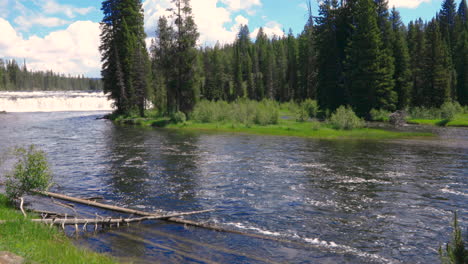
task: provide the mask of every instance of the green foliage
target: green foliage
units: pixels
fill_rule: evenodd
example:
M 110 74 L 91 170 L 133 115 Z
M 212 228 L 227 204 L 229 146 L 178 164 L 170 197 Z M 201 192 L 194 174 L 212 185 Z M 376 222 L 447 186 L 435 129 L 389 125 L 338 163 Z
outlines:
M 468 251 L 465 247 L 465 243 L 463 240 L 461 228 L 460 229 L 458 222 L 457 215 L 458 214 L 454 213 L 453 228 L 452 238 L 451 242 L 447 243 L 445 247 L 439 247 L 439 254 L 441 258 L 441 262 L 444 264 L 463 264 L 468 263 Z
M 357 116 L 353 110 L 349 107 L 341 106 L 331 115 L 329 122 L 332 126 L 334 128 L 340 130 L 350 130 L 359 128 L 363 128 L 365 126 L 365 122 Z
M 40 190 L 38 191 L 46 190 L 49 186 L 52 177 L 47 160 L 44 152 L 36 149 L 36 148 L 33 144 L 28 148 L 19 148 L 15 149 L 15 153 L 18 159 L 13 171 L 7 175 L 6 188 L 7 196 L 12 200 L 21 196 L 33 190 Z
M 238 100 L 232 103 L 228 103 L 224 101 L 211 101 L 203 100 L 198 103 L 189 117 L 194 121 L 200 123 L 223 123 L 230 122 L 238 124 L 250 125 L 255 124 L 264 126 L 278 123 L 279 115 L 279 107 L 276 102 L 269 100 L 258 101 L 245 100 Z
M 179 111 L 175 113 L 171 116 L 171 121 L 172 121 L 177 124 L 178 123 L 185 123 L 187 119 L 185 114 L 183 112 Z
M 448 120 L 452 120 L 457 114 L 463 113 L 464 110 L 458 102 L 453 102 L 447 101 L 441 106 L 440 111 L 441 118 Z
M 370 112 L 371 120 L 374 121 L 388 122 L 390 119 L 391 112 L 383 109 L 372 109 Z
M 440 108 L 431 107 L 433 108 L 417 107 L 411 108 L 409 112 L 410 119 L 425 119 L 429 120 L 442 119 L 449 121 L 453 119 L 456 115 L 464 113 L 464 108 L 457 102 L 446 101 Z

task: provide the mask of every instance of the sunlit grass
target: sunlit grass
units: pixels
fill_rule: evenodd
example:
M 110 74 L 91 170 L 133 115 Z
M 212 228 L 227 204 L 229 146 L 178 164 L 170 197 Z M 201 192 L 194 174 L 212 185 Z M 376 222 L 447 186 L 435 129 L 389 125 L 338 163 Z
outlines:
M 22 214 L 9 206 L 5 196 L 0 195 L 0 220 L 7 220 L 8 222 L 0 225 L 0 251 L 7 251 L 23 257 L 27 260 L 27 263 L 74 263 L 78 264 L 97 263 L 118 263 L 108 256 L 77 248 L 64 233 L 60 231 L 55 227 L 51 228 L 45 225 L 31 222 L 24 218 Z
M 452 120 L 440 119 L 412 119 L 408 120 L 408 123 L 412 124 L 429 125 L 438 126 L 459 127 L 468 127 L 468 114 L 457 114 Z

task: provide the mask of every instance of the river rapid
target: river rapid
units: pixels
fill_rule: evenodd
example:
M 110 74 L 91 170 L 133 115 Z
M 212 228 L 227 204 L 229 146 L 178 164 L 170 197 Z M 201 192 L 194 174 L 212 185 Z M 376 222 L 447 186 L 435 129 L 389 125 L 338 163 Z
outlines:
M 0 167 L 0 178 L 11 165 L 11 160 L 6 151 L 17 145 L 35 144 L 46 151 L 54 173 L 55 184 L 53 191 L 79 197 L 103 196 L 104 202 L 146 211 L 163 210 L 168 211 L 217 210 L 208 214 L 189 216 L 185 218 L 214 223 L 229 229 L 240 230 L 298 242 L 293 244 L 264 240 L 173 224 L 161 221 L 152 221 L 117 229 L 94 233 L 81 234 L 75 243 L 136 263 L 435 263 L 439 261 L 437 248 L 450 239 L 452 211 L 457 210 L 463 227 L 468 225 L 468 129 L 435 130 L 442 135 L 439 139 L 386 141 L 319 140 L 302 138 L 192 132 L 119 126 L 105 120 L 96 120 L 106 112 L 36 112 L 0 114 L 0 155 L 4 163 Z M 81 216 L 95 215 L 96 210 L 78 206 Z M 99 211 L 100 215 L 113 215 Z

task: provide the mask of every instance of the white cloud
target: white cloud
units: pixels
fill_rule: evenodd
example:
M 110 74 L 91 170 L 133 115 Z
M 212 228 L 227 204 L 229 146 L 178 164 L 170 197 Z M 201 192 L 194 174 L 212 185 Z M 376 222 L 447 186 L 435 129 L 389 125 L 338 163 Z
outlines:
M 54 0 L 42 0 L 43 4 L 39 3 L 42 7 L 43 12 L 47 14 L 63 14 L 70 18 L 74 18 L 77 14 L 81 15 L 85 15 L 92 11 L 95 8 L 91 7 L 81 8 L 70 6 L 72 5 L 62 5 L 58 3 Z
M 53 27 L 62 26 L 70 23 L 71 22 L 65 20 L 54 17 L 47 17 L 40 15 L 39 16 L 27 17 L 23 16 L 19 16 L 14 20 L 17 25 L 19 25 L 18 29 L 21 30 L 27 30 L 32 27 L 32 26 L 37 25 L 45 27 Z
M 389 6 L 392 7 L 394 6 L 398 8 L 398 7 L 409 8 L 416 8 L 421 4 L 425 2 L 428 3 L 432 1 L 430 0 L 389 0 Z
M 261 1 L 259 0 L 221 0 L 221 2 L 227 5 L 228 9 L 235 11 L 243 10 L 247 10 L 248 12 L 252 8 L 256 6 L 261 6 Z
M 35 36 L 25 39 L 14 29 L 8 21 L 0 18 L 0 32 L 2 32 L 2 38 L 0 38 L 0 57 L 26 59 L 29 68 L 35 70 L 52 70 L 56 72 L 67 73 L 74 75 L 83 74 L 89 76 L 98 77 L 101 65 L 98 47 L 100 42 L 99 36 L 100 32 L 99 24 L 88 21 L 77 21 L 70 25 L 67 29 L 53 32 L 43 38 Z
M 282 37 L 285 35 L 283 30 L 283 26 L 277 22 L 275 21 L 269 21 L 263 28 L 263 29 L 266 35 L 271 38 L 271 37 L 275 36 Z M 252 39 L 255 39 L 258 34 L 259 30 L 259 28 L 256 28 L 250 35 Z
M 248 14 L 252 12 L 254 7 L 261 6 L 261 0 L 191 0 L 194 18 L 200 33 L 199 44 L 204 45 L 213 45 L 218 41 L 221 43 L 229 43 L 235 40 L 235 38 L 241 24 L 248 25 L 249 21 L 245 16 L 238 15 L 233 19 L 236 12 L 242 10 L 246 11 Z M 148 35 L 153 37 L 159 17 L 163 15 L 167 16 L 171 14 L 165 9 L 172 7 L 171 0 L 145 0 L 143 6 L 145 13 L 145 28 Z M 225 7 L 221 7 L 220 4 L 225 4 Z

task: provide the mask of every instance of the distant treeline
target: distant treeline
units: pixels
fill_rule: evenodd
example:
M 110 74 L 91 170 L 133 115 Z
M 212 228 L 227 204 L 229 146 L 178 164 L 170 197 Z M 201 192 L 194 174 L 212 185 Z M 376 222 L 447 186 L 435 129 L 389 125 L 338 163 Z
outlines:
M 464 105 L 468 105 L 468 18 L 466 1 L 444 0 L 440 12 L 430 21 L 417 20 L 404 25 L 397 10 L 388 8 L 388 0 L 321 0 L 318 16 L 313 16 L 311 10 L 303 31 L 297 37 L 291 30 L 287 36 L 268 38 L 264 30 L 260 28 L 253 43 L 248 26 L 242 25 L 235 41 L 231 44 L 202 48 L 197 48 L 198 33 L 189 0 L 173 0 L 172 17 L 160 17 L 156 30 L 156 36 L 148 54 L 144 44 L 143 17 L 140 1 L 128 0 L 108 0 L 103 2 L 104 15 L 102 41 L 104 89 L 115 99 L 119 112 L 126 114 L 138 111 L 142 114 L 147 98 L 162 112 L 170 114 L 179 111 L 189 113 L 200 99 L 234 101 L 240 98 L 256 100 L 273 99 L 281 102 L 290 101 L 317 100 L 321 109 L 333 111 L 342 105 L 349 105 L 361 116 L 368 116 L 371 109 L 380 109 L 391 111 L 417 106 L 439 107 L 446 101 L 457 101 Z
M 102 91 L 103 87 L 101 79 L 86 78 L 82 76 L 73 77 L 69 75 L 60 74 L 49 71 L 31 71 L 27 69 L 26 62 L 21 68 L 15 60 L 6 60 L 0 59 L 0 91 L 66 91 L 70 90 L 75 91 L 86 91 L 90 90 L 97 91 Z

